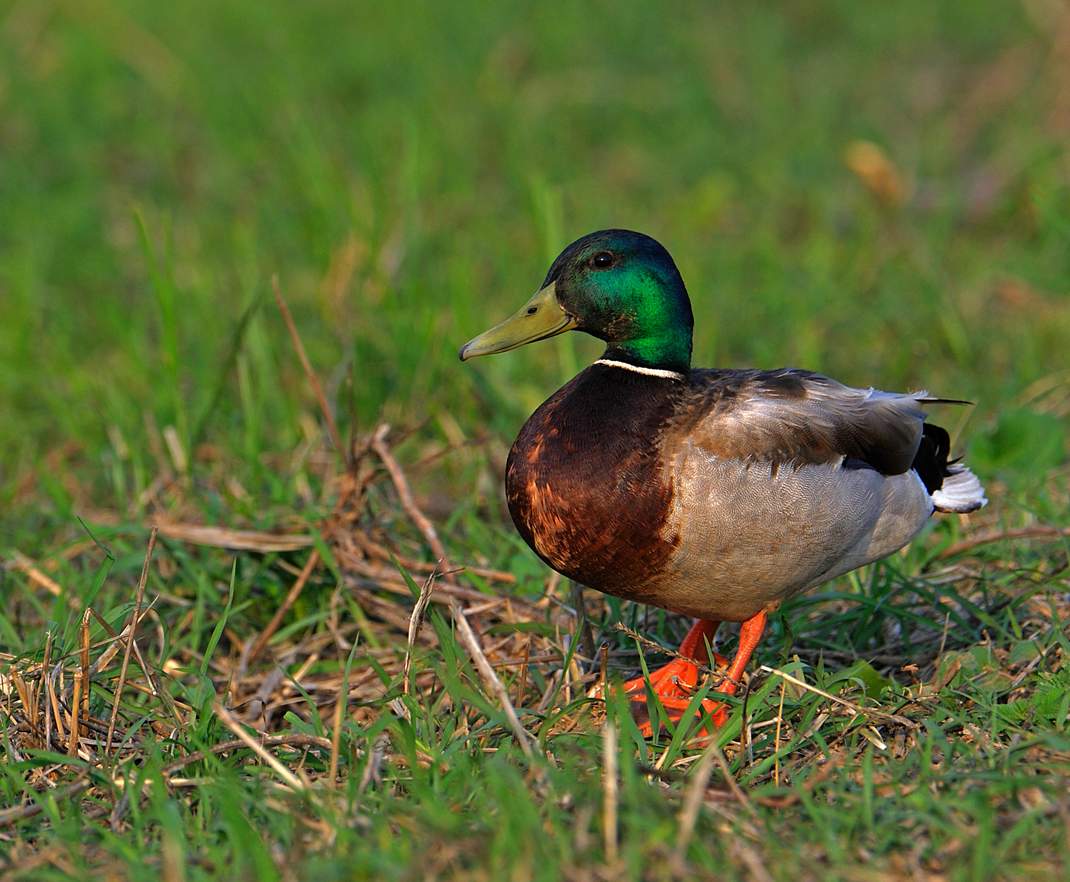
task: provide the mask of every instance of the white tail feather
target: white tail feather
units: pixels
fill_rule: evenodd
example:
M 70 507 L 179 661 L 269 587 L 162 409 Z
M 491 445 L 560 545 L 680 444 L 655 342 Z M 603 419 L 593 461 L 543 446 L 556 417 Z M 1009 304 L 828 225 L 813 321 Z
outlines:
M 978 510 L 988 503 L 983 488 L 977 477 L 963 464 L 949 465 L 949 475 L 945 478 L 941 487 L 932 493 L 932 500 L 937 510 L 950 513 L 966 513 Z

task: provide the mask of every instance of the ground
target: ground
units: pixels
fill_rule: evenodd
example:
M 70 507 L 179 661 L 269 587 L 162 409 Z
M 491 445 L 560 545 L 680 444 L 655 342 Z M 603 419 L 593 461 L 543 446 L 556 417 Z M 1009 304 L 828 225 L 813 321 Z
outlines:
M 0 873 L 13 879 L 774 879 L 1065 879 L 1070 858 L 1070 586 L 1067 581 L 1070 276 L 1070 12 L 1062 2 L 703 5 L 340 4 L 0 1 L 0 669 Z M 970 518 L 941 518 L 907 550 L 794 601 L 776 616 L 727 727 L 707 746 L 682 726 L 643 742 L 625 706 L 586 699 L 588 688 L 660 663 L 688 622 L 560 583 L 517 538 L 504 509 L 500 485 L 506 450 L 527 413 L 600 350 L 578 334 L 464 366 L 457 347 L 527 299 L 561 246 L 607 225 L 657 236 L 676 257 L 695 303 L 697 365 L 807 366 L 855 385 L 928 390 L 976 404 L 935 412 L 988 488 L 991 506 Z

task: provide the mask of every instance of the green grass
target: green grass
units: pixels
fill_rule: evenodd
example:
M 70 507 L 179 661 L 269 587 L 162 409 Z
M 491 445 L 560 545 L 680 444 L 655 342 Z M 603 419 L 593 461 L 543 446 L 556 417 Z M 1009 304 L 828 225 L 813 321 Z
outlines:
M 432 9 L 384 4 L 0 1 L 0 653 L 0 714 L 5 720 L 0 812 L 37 802 L 43 810 L 0 827 L 0 872 L 15 878 L 735 879 L 1064 878 L 1070 858 L 1067 539 L 1038 535 L 954 548 L 989 531 L 1068 526 L 1070 195 L 1065 17 L 1054 4 L 992 2 L 730 6 L 443 4 Z M 667 244 L 687 280 L 696 311 L 696 364 L 810 367 L 854 384 L 974 399 L 976 408 L 939 412 L 993 499 L 982 517 L 942 521 L 903 553 L 796 600 L 776 618 L 757 660 L 858 705 L 903 719 L 858 714 L 752 667 L 751 692 L 719 739 L 743 803 L 684 734 L 646 745 L 621 707 L 606 708 L 619 742 L 618 853 L 607 852 L 605 745 L 598 712 L 560 685 L 561 657 L 587 645 L 564 586 L 549 606 L 472 614 L 492 660 L 556 652 L 554 660 L 498 668 L 537 749 L 525 757 L 441 608 L 429 615 L 414 660 L 417 689 L 401 696 L 408 585 L 386 558 L 360 558 L 330 517 L 342 487 L 318 408 L 270 294 L 276 274 L 345 435 L 361 442 L 381 420 L 392 424 L 394 449 L 454 562 L 508 572 L 516 585 L 468 574 L 460 583 L 489 597 L 540 598 L 550 575 L 513 532 L 500 498 L 502 458 L 526 414 L 600 349 L 578 334 L 463 367 L 456 348 L 528 298 L 561 246 L 606 225 L 642 229 Z M 262 656 L 243 670 L 240 654 L 269 622 L 311 552 L 232 551 L 161 536 L 147 586 L 148 613 L 137 641 L 165 696 L 125 689 L 118 722 L 128 745 L 94 767 L 31 743 L 12 677 L 50 658 L 68 698 L 87 604 L 116 631 L 130 618 L 150 525 L 157 520 L 314 535 L 323 559 Z M 370 480 L 356 529 L 403 557 L 416 583 L 432 552 L 404 515 L 382 469 L 365 458 L 360 475 Z M 609 644 L 611 670 L 629 677 L 640 664 L 618 621 L 668 645 L 683 632 L 673 616 L 587 596 L 592 644 Z M 234 737 L 212 706 L 216 698 L 251 726 L 294 741 L 271 749 L 312 783 L 299 795 L 246 749 L 188 760 Z M 875 143 L 901 179 L 902 198 L 883 198 L 846 157 L 856 141 Z M 89 714 L 108 720 L 122 652 L 93 678 Z M 328 782 L 334 707 L 344 681 L 351 686 L 339 734 L 338 780 Z M 684 807 L 693 788 L 702 795 L 692 837 L 679 849 Z M 92 659 L 105 651 L 108 633 L 91 618 Z M 52 798 L 82 781 L 77 798 Z M 135 658 L 129 682 L 146 684 Z

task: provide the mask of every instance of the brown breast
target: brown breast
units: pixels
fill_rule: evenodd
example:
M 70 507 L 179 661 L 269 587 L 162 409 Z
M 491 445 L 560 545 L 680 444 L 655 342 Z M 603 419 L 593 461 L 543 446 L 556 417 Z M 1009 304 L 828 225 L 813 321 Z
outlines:
M 681 382 L 595 364 L 584 371 L 542 405 L 525 424 L 511 450 L 506 469 L 506 489 L 510 512 L 519 532 L 540 557 L 558 572 L 587 586 L 627 599 L 648 600 L 649 586 L 656 582 L 679 539 L 666 527 L 673 491 L 671 479 L 661 463 L 659 440 L 676 410 Z

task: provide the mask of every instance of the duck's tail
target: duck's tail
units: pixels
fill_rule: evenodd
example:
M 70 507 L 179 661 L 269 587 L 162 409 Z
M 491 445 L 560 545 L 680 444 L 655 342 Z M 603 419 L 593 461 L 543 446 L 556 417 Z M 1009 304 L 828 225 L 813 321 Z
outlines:
M 935 510 L 950 513 L 966 513 L 978 510 L 987 503 L 983 488 L 977 477 L 959 461 L 949 461 L 950 439 L 945 429 L 927 422 L 923 427 L 923 434 L 912 466 L 931 495 Z
M 945 476 L 940 487 L 930 494 L 937 511 L 951 513 L 966 513 L 976 511 L 988 503 L 984 489 L 976 475 L 960 462 L 947 465 Z

